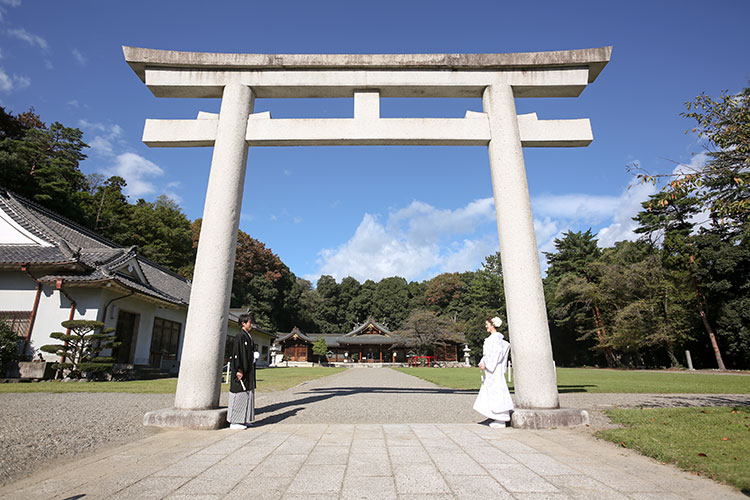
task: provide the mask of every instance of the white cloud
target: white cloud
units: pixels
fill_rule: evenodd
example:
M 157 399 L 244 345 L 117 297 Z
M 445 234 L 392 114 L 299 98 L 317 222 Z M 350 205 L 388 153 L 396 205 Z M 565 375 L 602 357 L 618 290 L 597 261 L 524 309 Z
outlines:
M 542 195 L 533 199 L 532 204 L 534 215 L 543 217 L 572 218 L 596 222 L 609 217 L 617 207 L 619 197 L 611 196 L 602 196 L 574 193 L 558 195 Z
M 642 210 L 642 202 L 647 200 L 649 196 L 656 193 L 656 187 L 651 184 L 646 183 L 633 185 L 630 189 L 624 190 L 619 198 L 612 216 L 613 222 L 609 225 L 600 229 L 598 233 L 598 246 L 605 247 L 613 246 L 615 242 L 626 240 L 635 240 L 640 237 L 633 231 L 638 227 L 638 223 L 632 219 L 636 214 Z
M 78 107 L 80 106 L 79 101 L 74 99 L 67 102 L 68 105 L 74 107 Z
M 318 273 L 305 277 L 314 280 L 325 273 L 339 280 L 350 275 L 360 280 L 371 279 L 376 280 L 396 275 L 409 279 L 426 279 L 442 272 L 456 272 L 477 269 L 485 257 L 498 249 L 494 225 L 477 230 L 479 226 L 495 219 L 492 198 L 473 201 L 455 210 L 438 209 L 424 202 L 414 201 L 408 206 L 390 213 L 385 224 L 380 222 L 378 216 L 366 213 L 354 234 L 347 242 L 335 249 L 323 249 L 320 253 Z M 468 234 L 473 237 L 460 239 L 455 237 Z
M 116 156 L 114 165 L 104 169 L 103 173 L 109 176 L 116 175 L 126 179 L 127 185 L 124 190 L 126 195 L 136 198 L 146 196 L 157 192 L 156 186 L 148 179 L 161 176 L 165 173 L 162 168 L 137 154 L 128 152 Z
M 20 6 L 21 2 L 20 0 L 0 0 L 0 4 L 5 5 L 12 7 L 16 7 Z M 4 7 L 0 7 L 0 22 L 4 21 L 4 17 L 6 12 L 6 10 Z
M 47 49 L 48 45 L 47 41 L 43 38 L 39 36 L 29 32 L 22 28 L 15 29 L 11 29 L 6 32 L 11 36 L 17 38 L 26 42 L 33 46 L 37 46 L 42 49 Z
M 6 92 L 10 92 L 22 89 L 30 86 L 30 80 L 28 77 L 16 75 L 8 75 L 1 66 L 0 69 L 0 90 Z
M 85 66 L 87 62 L 87 60 L 81 53 L 81 52 L 76 49 L 72 49 L 72 53 L 74 57 L 78 62 L 81 66 Z
M 78 126 L 86 131 L 96 134 L 93 139 L 87 141 L 93 153 L 103 156 L 110 156 L 114 155 L 115 144 L 124 145 L 122 138 L 123 130 L 118 124 L 106 124 L 95 122 L 91 122 L 85 119 L 81 119 Z M 75 102 L 77 106 L 77 101 L 73 101 Z

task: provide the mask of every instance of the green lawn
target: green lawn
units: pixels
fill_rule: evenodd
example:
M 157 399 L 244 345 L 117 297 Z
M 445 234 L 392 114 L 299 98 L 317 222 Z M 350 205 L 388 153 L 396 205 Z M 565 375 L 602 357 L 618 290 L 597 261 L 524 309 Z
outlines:
M 12 383 L 0 384 L 0 393 L 21 393 L 44 392 L 54 393 L 73 392 L 111 392 L 134 393 L 154 393 L 167 394 L 176 392 L 177 378 L 169 378 L 167 379 L 147 380 L 123 382 L 94 382 L 82 383 L 74 382 L 64 383 L 57 381 L 52 381 L 33 383 Z M 345 368 L 321 367 L 290 367 L 288 368 L 275 368 L 261 369 L 257 371 L 257 391 L 264 392 L 283 390 L 297 385 L 303 382 L 319 378 L 345 370 Z M 222 392 L 228 391 L 229 384 L 222 384 Z
M 597 433 L 598 437 L 614 442 L 665 463 L 672 463 L 682 468 L 735 486 L 746 494 L 750 494 L 750 408 L 711 407 L 707 408 L 673 408 L 618 410 L 609 410 L 605 412 L 614 422 L 622 424 L 625 428 L 602 430 Z
M 650 371 L 570 368 L 557 368 L 558 392 L 625 393 L 651 393 L 746 394 L 750 393 L 750 376 L 731 374 L 709 374 L 665 371 L 661 372 Z M 478 390 L 481 384 L 479 368 L 413 368 L 395 368 L 395 369 L 445 387 L 470 390 Z

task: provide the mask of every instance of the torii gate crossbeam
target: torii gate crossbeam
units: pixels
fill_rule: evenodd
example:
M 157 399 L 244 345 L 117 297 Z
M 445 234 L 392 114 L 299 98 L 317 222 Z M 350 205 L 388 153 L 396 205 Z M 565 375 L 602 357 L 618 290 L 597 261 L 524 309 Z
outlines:
M 285 55 L 194 53 L 122 47 L 127 61 L 156 97 L 222 98 L 220 114 L 200 113 L 196 120 L 147 120 L 142 140 L 153 147 L 214 147 L 187 321 L 174 409 L 148 413 L 143 421 L 150 425 L 202 428 L 223 427 L 227 410 L 219 410 L 220 376 L 248 146 L 339 145 L 487 145 L 489 154 L 506 297 L 509 330 L 514 360 L 516 411 L 513 416 L 513 426 L 533 428 L 580 424 L 587 419 L 585 411 L 560 409 L 522 147 L 571 147 L 588 145 L 593 139 L 589 120 L 538 120 L 536 114 L 516 115 L 516 97 L 577 97 L 597 76 L 610 59 L 611 47 L 568 51 L 504 54 L 414 54 L 340 55 L 289 54 Z M 483 113 L 468 112 L 464 118 L 382 119 L 379 112 L 380 97 L 482 97 Z M 269 113 L 253 114 L 254 98 L 353 97 L 353 119 L 273 119 Z

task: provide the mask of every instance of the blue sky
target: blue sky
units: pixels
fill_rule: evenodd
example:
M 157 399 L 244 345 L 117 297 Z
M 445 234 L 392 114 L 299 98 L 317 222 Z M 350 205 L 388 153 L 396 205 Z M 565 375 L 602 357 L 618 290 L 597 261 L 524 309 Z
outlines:
M 191 220 L 201 216 L 211 155 L 210 148 L 149 149 L 140 140 L 146 118 L 194 118 L 199 110 L 218 112 L 219 100 L 156 99 L 123 60 L 121 45 L 189 51 L 267 53 L 474 53 L 546 51 L 613 46 L 612 61 L 578 99 L 517 99 L 518 113 L 536 112 L 540 119 L 590 118 L 595 140 L 588 148 L 540 148 L 524 150 L 539 250 L 552 250 L 554 238 L 566 231 L 594 228 L 603 246 L 633 237 L 631 218 L 654 188 L 647 185 L 626 189 L 633 180 L 624 168 L 635 161 L 652 172 L 670 173 L 677 163 L 702 162 L 702 144 L 695 135 L 684 132 L 693 125 L 679 116 L 684 102 L 704 91 L 715 96 L 722 90 L 739 91 L 750 81 L 750 37 L 747 30 L 749 1 L 511 2 L 506 1 L 254 2 L 142 2 L 0 0 L 0 105 L 18 114 L 33 106 L 44 120 L 81 128 L 91 149 L 82 167 L 85 173 L 119 174 L 127 180 L 129 198 L 153 200 L 163 192 L 177 200 Z M 378 280 L 394 274 L 421 281 L 442 272 L 473 270 L 498 248 L 488 158 L 484 147 L 303 147 L 250 149 L 240 229 L 265 243 L 299 276 L 314 280 L 322 274 Z M 467 109 L 481 111 L 480 100 L 383 99 L 382 117 L 462 117 Z M 352 99 L 331 100 L 256 100 L 255 112 L 270 110 L 274 117 L 351 117 Z

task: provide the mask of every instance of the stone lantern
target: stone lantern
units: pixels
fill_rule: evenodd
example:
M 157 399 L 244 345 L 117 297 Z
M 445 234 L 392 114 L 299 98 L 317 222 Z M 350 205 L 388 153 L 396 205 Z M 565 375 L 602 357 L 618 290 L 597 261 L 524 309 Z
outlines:
M 470 358 L 470 351 L 471 351 L 468 345 L 469 344 L 465 344 L 463 349 L 465 362 L 465 366 L 469 367 L 470 365 L 471 367 Z

